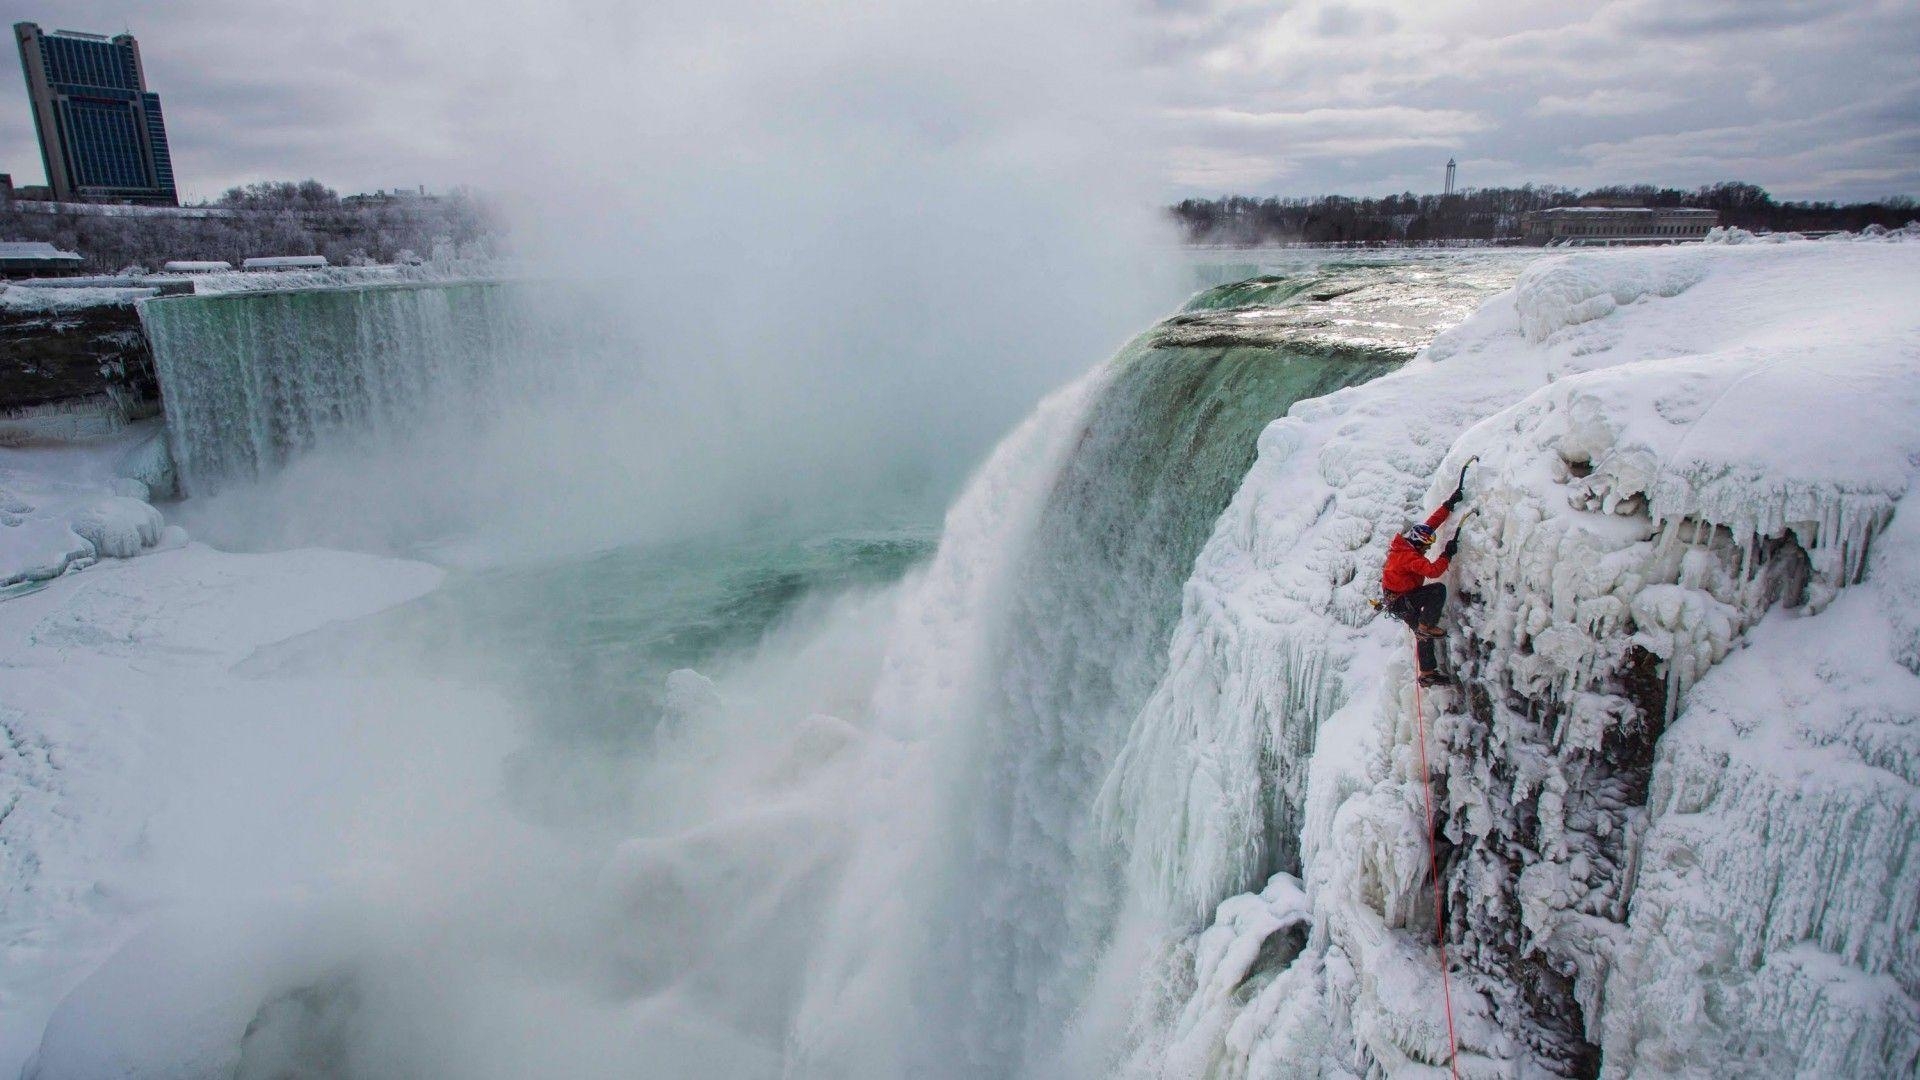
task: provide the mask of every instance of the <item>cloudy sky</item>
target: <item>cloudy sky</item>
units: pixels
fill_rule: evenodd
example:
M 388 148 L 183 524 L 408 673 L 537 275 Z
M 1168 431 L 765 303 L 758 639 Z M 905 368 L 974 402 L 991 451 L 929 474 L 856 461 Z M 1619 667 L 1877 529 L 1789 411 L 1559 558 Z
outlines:
M 1688 186 L 1724 179 L 1750 179 L 1785 197 L 1853 198 L 1920 193 L 1920 5 L 1910 0 L 1505 0 L 1387 3 L 1329 0 L 1144 0 L 1100 15 L 1088 0 L 1088 18 L 1129 25 L 1127 65 L 1142 91 L 1127 113 L 1165 197 L 1228 192 L 1298 194 L 1437 190 L 1446 158 L 1458 157 L 1463 185 L 1545 182 L 1576 186 L 1639 181 Z M 490 131 L 490 110 L 517 108 L 500 87 L 516 78 L 516 52 L 471 47 L 468 27 L 429 16 L 411 0 L 259 3 L 136 3 L 125 0 L 6 0 L 5 20 L 100 32 L 135 31 L 164 107 L 185 196 L 200 199 L 245 180 L 315 176 L 343 190 L 478 183 L 467 147 Z M 20 183 L 37 182 L 41 171 L 20 79 L 0 79 L 0 164 Z M 542 8 L 524 3 L 528 46 L 538 47 Z M 486 18 L 508 22 L 516 4 L 495 4 Z M 1066 54 L 1080 46 L 1067 34 L 1058 46 Z M 980 62 L 973 49 L 953 64 Z M 1010 17 L 1008 34 L 1028 29 Z

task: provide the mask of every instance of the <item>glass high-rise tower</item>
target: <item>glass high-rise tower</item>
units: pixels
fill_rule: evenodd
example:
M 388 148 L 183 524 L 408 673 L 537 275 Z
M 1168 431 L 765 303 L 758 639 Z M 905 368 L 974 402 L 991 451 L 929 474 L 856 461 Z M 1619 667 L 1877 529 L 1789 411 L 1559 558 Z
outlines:
M 43 32 L 37 24 L 22 21 L 14 26 L 49 186 L 56 201 L 113 201 L 177 206 L 178 199 L 159 97 L 147 88 L 137 42 L 129 33 L 111 37 L 67 31 Z

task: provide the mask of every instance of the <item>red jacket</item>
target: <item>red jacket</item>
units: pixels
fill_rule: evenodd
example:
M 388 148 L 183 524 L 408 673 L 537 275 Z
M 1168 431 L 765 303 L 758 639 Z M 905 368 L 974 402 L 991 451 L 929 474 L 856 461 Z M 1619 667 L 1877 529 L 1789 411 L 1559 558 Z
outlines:
M 1435 561 L 1425 558 L 1404 535 L 1396 535 L 1392 540 L 1382 573 L 1382 589 L 1389 594 L 1405 593 L 1421 586 L 1425 580 L 1441 576 L 1447 569 L 1449 561 L 1445 554 Z M 1429 527 L 1436 528 L 1446 520 L 1451 510 L 1443 504 L 1425 521 Z

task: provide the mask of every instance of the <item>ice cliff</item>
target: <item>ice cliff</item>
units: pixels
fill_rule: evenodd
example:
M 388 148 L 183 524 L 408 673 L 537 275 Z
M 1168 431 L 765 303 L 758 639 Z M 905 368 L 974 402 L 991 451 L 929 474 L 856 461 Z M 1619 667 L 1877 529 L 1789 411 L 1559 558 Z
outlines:
M 1100 796 L 1101 818 L 1128 858 L 1128 882 L 1164 935 L 1131 1007 L 1126 1073 L 1171 1076 L 1444 1076 L 1448 1057 L 1406 631 L 1370 607 L 1388 537 L 1448 492 L 1460 467 L 1474 457 L 1444 649 L 1462 687 L 1425 696 L 1461 1075 L 1912 1075 L 1920 1054 L 1920 527 L 1896 509 L 1920 465 L 1920 249 L 1910 244 L 1789 244 L 1586 253 L 1544 260 L 1398 373 L 1297 406 L 1261 434 L 1258 459 L 1219 521 L 1187 584 L 1165 674 L 1136 719 Z

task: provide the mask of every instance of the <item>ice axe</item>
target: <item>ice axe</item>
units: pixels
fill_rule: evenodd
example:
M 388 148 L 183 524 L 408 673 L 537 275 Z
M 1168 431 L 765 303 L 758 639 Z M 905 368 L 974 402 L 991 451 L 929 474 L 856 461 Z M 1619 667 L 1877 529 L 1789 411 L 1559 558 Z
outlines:
M 1478 459 L 1478 455 L 1473 455 L 1461 467 L 1456 487 L 1457 492 L 1464 493 L 1464 481 L 1468 470 Z
M 1449 549 L 1457 550 L 1458 543 L 1467 521 L 1478 512 L 1477 504 L 1458 518 L 1455 523 L 1452 537 L 1449 543 Z M 1465 477 L 1469 469 L 1478 459 L 1478 455 L 1473 455 L 1461 467 L 1456 487 L 1456 497 L 1464 498 L 1464 485 Z

